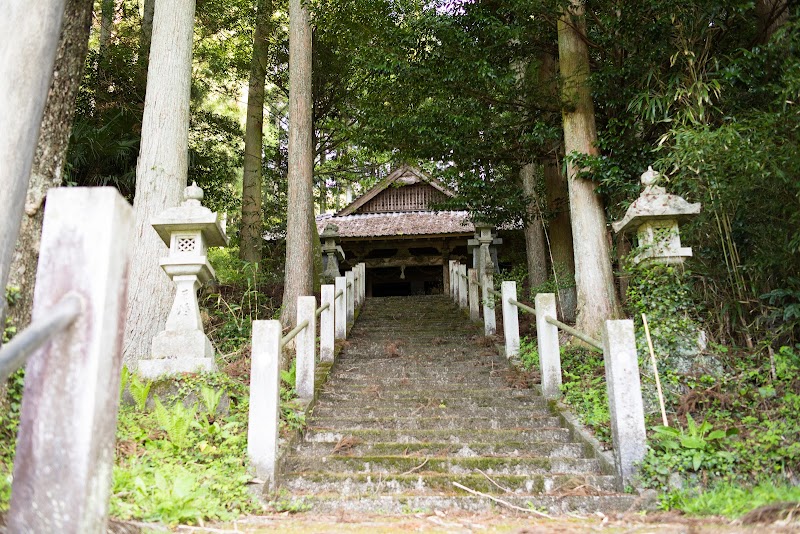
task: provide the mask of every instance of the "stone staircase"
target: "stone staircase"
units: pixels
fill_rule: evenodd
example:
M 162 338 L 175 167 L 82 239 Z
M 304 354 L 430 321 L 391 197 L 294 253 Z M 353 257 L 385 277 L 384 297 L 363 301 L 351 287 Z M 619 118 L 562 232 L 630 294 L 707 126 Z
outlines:
M 625 511 L 635 504 L 635 496 L 616 493 L 614 476 L 602 472 L 598 461 L 587 455 L 586 445 L 572 440 L 570 430 L 561 426 L 559 417 L 533 389 L 513 389 L 508 363 L 481 339 L 481 334 L 445 296 L 370 298 L 316 403 L 303 441 L 286 457 L 280 486 L 296 497 L 307 497 L 318 511 L 344 510 L 394 513 L 453 508 L 482 512 L 498 505 L 491 498 L 466 492 L 453 483 L 523 508 L 556 513 L 574 512 L 581 513 Z

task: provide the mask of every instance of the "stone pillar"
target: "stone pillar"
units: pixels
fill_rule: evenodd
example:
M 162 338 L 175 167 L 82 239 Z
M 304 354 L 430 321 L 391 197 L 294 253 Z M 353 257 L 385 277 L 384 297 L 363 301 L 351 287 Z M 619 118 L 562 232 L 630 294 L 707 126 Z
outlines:
M 458 302 L 460 308 L 465 309 L 468 307 L 468 286 L 466 277 L 467 269 L 466 265 L 459 265 L 457 273 L 458 281 Z
M 560 388 L 562 383 L 558 328 L 546 321 L 546 317 L 556 318 L 557 310 L 555 293 L 538 293 L 535 298 L 537 341 L 541 372 L 542 393 L 545 398 L 552 399 L 557 398 L 561 395 Z
M 603 326 L 603 348 L 614 453 L 616 464 L 622 487 L 629 485 L 635 477 L 639 464 L 643 459 L 647 450 L 643 403 L 633 321 L 629 320 L 606 320 Z
M 449 255 L 449 251 L 443 249 L 442 256 L 443 273 L 443 277 L 442 294 L 449 294 L 450 290 L 450 268 L 451 270 Z
M 493 295 L 489 293 L 488 289 L 493 287 L 493 276 L 487 273 L 482 273 L 482 287 L 484 327 L 485 336 L 493 336 L 496 332 L 496 314 Z
M 476 269 L 469 269 L 468 274 L 468 287 L 469 301 L 470 319 L 476 322 L 480 320 L 480 294 L 477 273 Z
M 308 401 L 312 399 L 314 394 L 316 339 L 316 298 L 312 296 L 299 296 L 297 306 L 297 325 L 307 320 L 309 325 L 296 336 L 296 384 L 295 389 L 299 398 Z
M 335 340 L 334 323 L 335 305 L 334 301 L 335 285 L 326 284 L 321 287 L 321 307 L 328 305 L 327 309 L 323 310 L 320 316 L 320 362 L 332 362 L 334 359 L 334 346 Z
M 517 295 L 516 284 L 514 281 L 503 281 L 501 287 L 502 308 L 503 316 L 503 323 L 505 342 L 506 357 L 510 358 L 519 355 L 520 341 L 518 315 L 518 311 L 517 307 L 509 302 L 509 298 L 516 300 Z
M 347 312 L 347 318 L 348 332 L 354 323 L 355 303 L 355 280 L 353 271 L 351 270 L 346 272 L 347 288 L 346 294 Z
M 335 279 L 335 294 L 340 294 L 340 296 L 335 298 L 335 315 L 334 319 L 335 325 L 335 339 L 346 339 L 347 335 L 347 296 L 346 277 L 340 276 Z
M 279 320 L 263 321 L 259 320 L 252 323 L 252 340 L 247 452 L 251 469 L 272 489 L 276 486 L 276 460 L 277 456 L 280 406 L 280 373 L 282 326 Z

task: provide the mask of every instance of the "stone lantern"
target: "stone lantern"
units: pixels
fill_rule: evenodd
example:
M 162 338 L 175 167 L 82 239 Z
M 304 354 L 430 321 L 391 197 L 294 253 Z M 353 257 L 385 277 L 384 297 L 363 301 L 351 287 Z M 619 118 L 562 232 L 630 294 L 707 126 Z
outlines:
M 336 277 L 341 276 L 339 268 L 339 260 L 343 260 L 345 257 L 342 247 L 337 244 L 337 239 L 339 238 L 338 227 L 333 224 L 327 224 L 320 236 L 322 243 L 322 251 L 324 267 L 324 271 L 322 275 L 323 280 L 327 283 L 333 283 Z
M 150 221 L 153 227 L 169 249 L 168 256 L 160 260 L 161 267 L 173 281 L 176 287 L 175 299 L 168 317 L 165 330 L 156 335 L 152 342 L 151 358 L 139 361 L 138 373 L 147 378 L 156 378 L 161 376 L 187 372 L 215 371 L 214 351 L 210 342 L 204 332 L 197 297 L 197 290 L 216 275 L 207 258 L 207 249 L 211 246 L 227 246 L 228 239 L 217 214 L 202 206 L 203 191 L 194 183 L 184 190 L 184 200 L 181 205 L 166 210 Z
M 468 246 L 473 255 L 473 266 L 480 274 L 489 273 L 493 273 L 497 263 L 497 252 L 496 245 L 500 245 L 504 241 L 500 238 L 497 238 L 492 225 L 481 221 L 474 221 L 475 233 L 474 239 L 468 240 Z
M 633 259 L 633 263 L 648 262 L 667 264 L 679 264 L 692 255 L 691 247 L 683 247 L 680 240 L 679 223 L 700 213 L 701 203 L 690 203 L 679 196 L 666 193 L 665 188 L 658 186 L 659 174 L 650 167 L 641 177 L 641 182 L 644 188 L 638 199 L 631 204 L 622 220 L 612 224 L 614 231 L 623 234 L 636 231 L 638 239 L 638 252 Z

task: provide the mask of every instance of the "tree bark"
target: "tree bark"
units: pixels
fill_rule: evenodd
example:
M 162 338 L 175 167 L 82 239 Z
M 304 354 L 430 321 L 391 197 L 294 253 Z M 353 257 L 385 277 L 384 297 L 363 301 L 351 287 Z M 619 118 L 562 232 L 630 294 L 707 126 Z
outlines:
M 150 224 L 151 219 L 167 208 L 175 206 L 181 201 L 188 174 L 188 142 L 192 46 L 195 0 L 159 1 L 156 5 L 138 164 L 134 208 L 136 222 L 130 278 L 130 290 L 124 347 L 124 360 L 129 367 L 134 367 L 137 361 L 149 355 L 152 339 L 164 326 L 174 295 L 174 288 L 168 276 L 159 268 L 159 259 L 169 251 Z
M 140 37 L 139 54 L 138 62 L 141 68 L 146 71 L 148 61 L 150 52 L 150 46 L 152 38 L 153 24 L 155 4 L 155 0 L 144 0 L 142 20 L 142 25 Z
M 544 170 L 544 176 L 548 209 L 552 215 L 548 225 L 548 237 L 553 270 L 558 278 L 558 302 L 562 320 L 569 322 L 575 322 L 577 301 L 575 285 L 565 284 L 564 276 L 573 280 L 575 276 L 575 262 L 569 204 L 569 196 L 566 178 L 561 172 L 555 155 L 551 155 L 542 159 Z
M 297 297 L 313 293 L 313 268 L 311 223 L 313 224 L 313 139 L 312 56 L 312 36 L 309 13 L 301 0 L 290 0 L 290 55 L 289 64 L 290 72 L 288 170 L 288 200 L 285 281 L 281 320 L 284 325 L 295 324 Z
M 99 45 L 101 53 L 105 50 L 111 37 L 112 31 L 113 31 L 115 10 L 115 0 L 102 0 L 101 5 L 101 17 L 99 41 Z
M 9 285 L 19 287 L 19 295 L 15 304 L 9 308 L 9 315 L 19 330 L 30 323 L 33 299 L 33 292 L 39 253 L 39 241 L 41 234 L 45 197 L 49 188 L 61 186 L 63 179 L 63 170 L 75 109 L 75 99 L 83 74 L 87 51 L 93 6 L 93 0 L 67 0 L 54 68 L 54 75 L 48 94 L 27 193 L 21 225 L 9 277 Z
M 573 162 L 568 167 L 568 186 L 576 272 L 577 302 L 576 327 L 590 335 L 598 336 L 604 320 L 619 317 L 619 306 L 614 285 L 604 209 L 601 198 L 595 193 L 596 185 L 592 180 L 577 177 L 580 170 Z M 596 143 L 597 139 L 595 118 L 589 82 L 589 55 L 586 41 L 584 11 L 580 0 L 572 0 L 570 9 L 559 18 L 558 27 L 559 61 L 562 84 L 562 116 L 566 154 L 597 155 Z
M 65 0 L 42 0 L 37 2 L 16 2 L 6 6 L 0 19 L 0 116 L 3 122 L 0 133 L 0 211 L 3 215 L 0 227 L 0 288 L 5 288 L 14 249 L 18 235 L 40 127 L 49 87 L 51 83 L 65 5 Z M 0 324 L 4 324 L 6 301 L 0 297 Z
M 262 204 L 262 167 L 264 104 L 266 69 L 269 51 L 268 40 L 271 30 L 272 1 L 258 0 L 257 7 L 249 82 L 243 175 L 242 208 L 240 236 L 240 259 L 251 262 L 260 262 L 262 258 L 263 227 Z
M 789 13 L 787 0 L 757 0 L 755 6 L 758 25 L 757 40 L 759 44 L 766 44 L 770 39 L 773 33 L 788 20 Z
M 528 279 L 531 288 L 544 284 L 548 280 L 547 259 L 547 253 L 543 223 L 539 206 L 539 196 L 537 190 L 537 166 L 531 163 L 523 166 L 520 170 L 520 176 L 524 194 L 531 199 L 527 207 L 527 219 L 524 230 L 526 246 L 526 254 L 528 270 Z

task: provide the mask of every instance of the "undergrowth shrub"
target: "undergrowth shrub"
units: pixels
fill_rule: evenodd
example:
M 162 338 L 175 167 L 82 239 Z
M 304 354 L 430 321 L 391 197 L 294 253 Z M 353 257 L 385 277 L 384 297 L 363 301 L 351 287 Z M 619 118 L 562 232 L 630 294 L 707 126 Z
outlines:
M 610 447 L 611 443 L 610 420 L 603 356 L 590 350 L 572 346 L 561 347 L 561 361 L 563 380 L 561 388 L 564 402 L 571 407 L 580 420 L 593 431 L 598 440 Z

